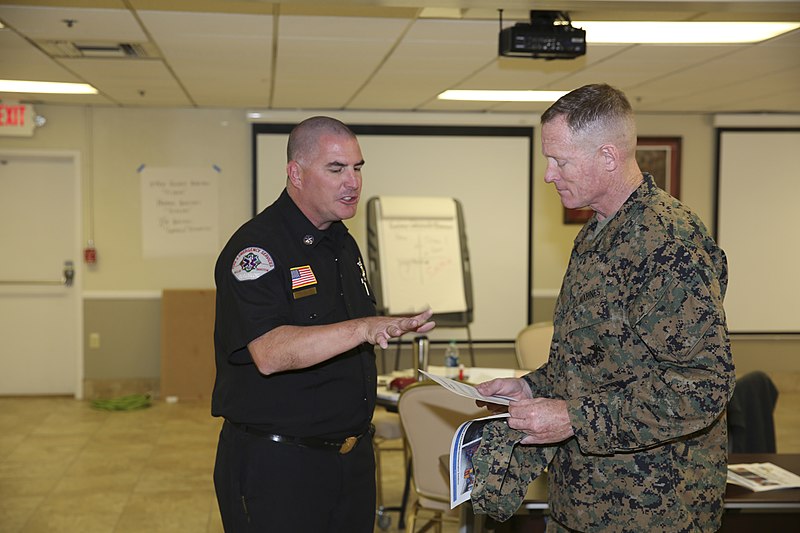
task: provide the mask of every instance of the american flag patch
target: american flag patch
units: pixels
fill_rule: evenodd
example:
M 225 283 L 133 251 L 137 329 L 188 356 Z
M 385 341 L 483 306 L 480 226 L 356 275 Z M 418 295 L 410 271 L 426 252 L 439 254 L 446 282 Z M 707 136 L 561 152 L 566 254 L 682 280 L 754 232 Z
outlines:
M 306 266 L 294 267 L 290 269 L 292 284 L 292 290 L 318 283 L 314 274 L 309 265 L 304 265 Z

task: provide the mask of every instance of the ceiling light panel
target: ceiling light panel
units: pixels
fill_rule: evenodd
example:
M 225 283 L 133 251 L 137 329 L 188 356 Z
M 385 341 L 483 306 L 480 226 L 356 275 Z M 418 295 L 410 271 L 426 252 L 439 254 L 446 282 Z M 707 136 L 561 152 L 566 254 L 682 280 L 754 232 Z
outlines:
M 438 95 L 438 99 L 449 100 L 484 101 L 501 102 L 554 102 L 568 91 L 544 91 L 522 90 L 517 91 L 507 90 L 448 90 Z
M 684 22 L 662 21 L 574 21 L 573 26 L 586 30 L 586 40 L 588 44 L 612 43 L 653 43 L 668 44 L 702 43 L 717 44 L 759 42 L 796 29 L 800 27 L 800 23 L 786 22 Z
M 0 92 L 43 94 L 96 94 L 97 90 L 93 87 L 89 85 L 81 83 L 46 82 L 40 81 L 14 80 L 2 79 L 0 82 Z

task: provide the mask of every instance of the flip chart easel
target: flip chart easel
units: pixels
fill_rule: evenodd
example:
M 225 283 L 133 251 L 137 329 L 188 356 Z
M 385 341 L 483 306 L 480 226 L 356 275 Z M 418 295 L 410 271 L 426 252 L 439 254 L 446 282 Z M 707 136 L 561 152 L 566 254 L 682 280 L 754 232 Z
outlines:
M 445 197 L 377 196 L 369 199 L 367 205 L 367 220 L 369 277 L 377 299 L 378 313 L 385 315 L 404 315 L 417 313 L 429 307 L 433 309 L 437 327 L 466 327 L 471 363 L 475 367 L 473 346 L 469 326 L 473 319 L 473 301 L 472 282 L 462 206 L 457 199 Z

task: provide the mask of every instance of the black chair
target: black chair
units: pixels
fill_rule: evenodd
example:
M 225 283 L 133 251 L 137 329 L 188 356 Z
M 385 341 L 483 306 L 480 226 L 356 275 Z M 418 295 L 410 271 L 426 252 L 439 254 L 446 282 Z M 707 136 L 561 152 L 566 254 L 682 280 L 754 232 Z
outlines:
M 774 384 L 767 374 L 761 371 L 754 371 L 743 376 L 737 380 L 733 395 L 727 410 L 728 440 L 728 453 L 776 453 L 776 443 L 773 413 L 778 397 L 778 391 Z

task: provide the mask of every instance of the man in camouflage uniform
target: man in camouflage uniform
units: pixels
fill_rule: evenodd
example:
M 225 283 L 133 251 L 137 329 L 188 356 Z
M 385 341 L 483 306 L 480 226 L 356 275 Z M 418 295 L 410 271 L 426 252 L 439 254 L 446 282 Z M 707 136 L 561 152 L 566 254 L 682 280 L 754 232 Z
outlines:
M 607 85 L 587 85 L 571 92 L 552 105 L 542 116 L 542 148 L 548 164 L 544 180 L 555 185 L 565 208 L 591 207 L 595 213 L 576 238 L 554 313 L 555 330 L 547 364 L 522 378 L 495 379 L 477 386 L 482 395 L 499 394 L 517 399 L 509 407 L 508 432 L 517 434 L 523 448 L 548 462 L 550 516 L 548 531 L 614 532 L 715 531 L 720 527 L 727 461 L 725 408 L 734 388 L 734 372 L 723 306 L 727 280 L 726 257 L 691 210 L 656 186 L 651 175 L 641 172 L 635 160 L 636 134 L 632 110 L 624 93 Z M 495 453 L 493 469 L 498 470 L 497 448 L 511 449 L 505 441 L 487 442 L 487 431 L 482 446 L 484 453 Z M 537 463 L 516 457 L 512 465 Z M 477 509 L 486 508 L 486 502 L 478 502 Z M 481 499 L 492 492 L 480 490 Z

